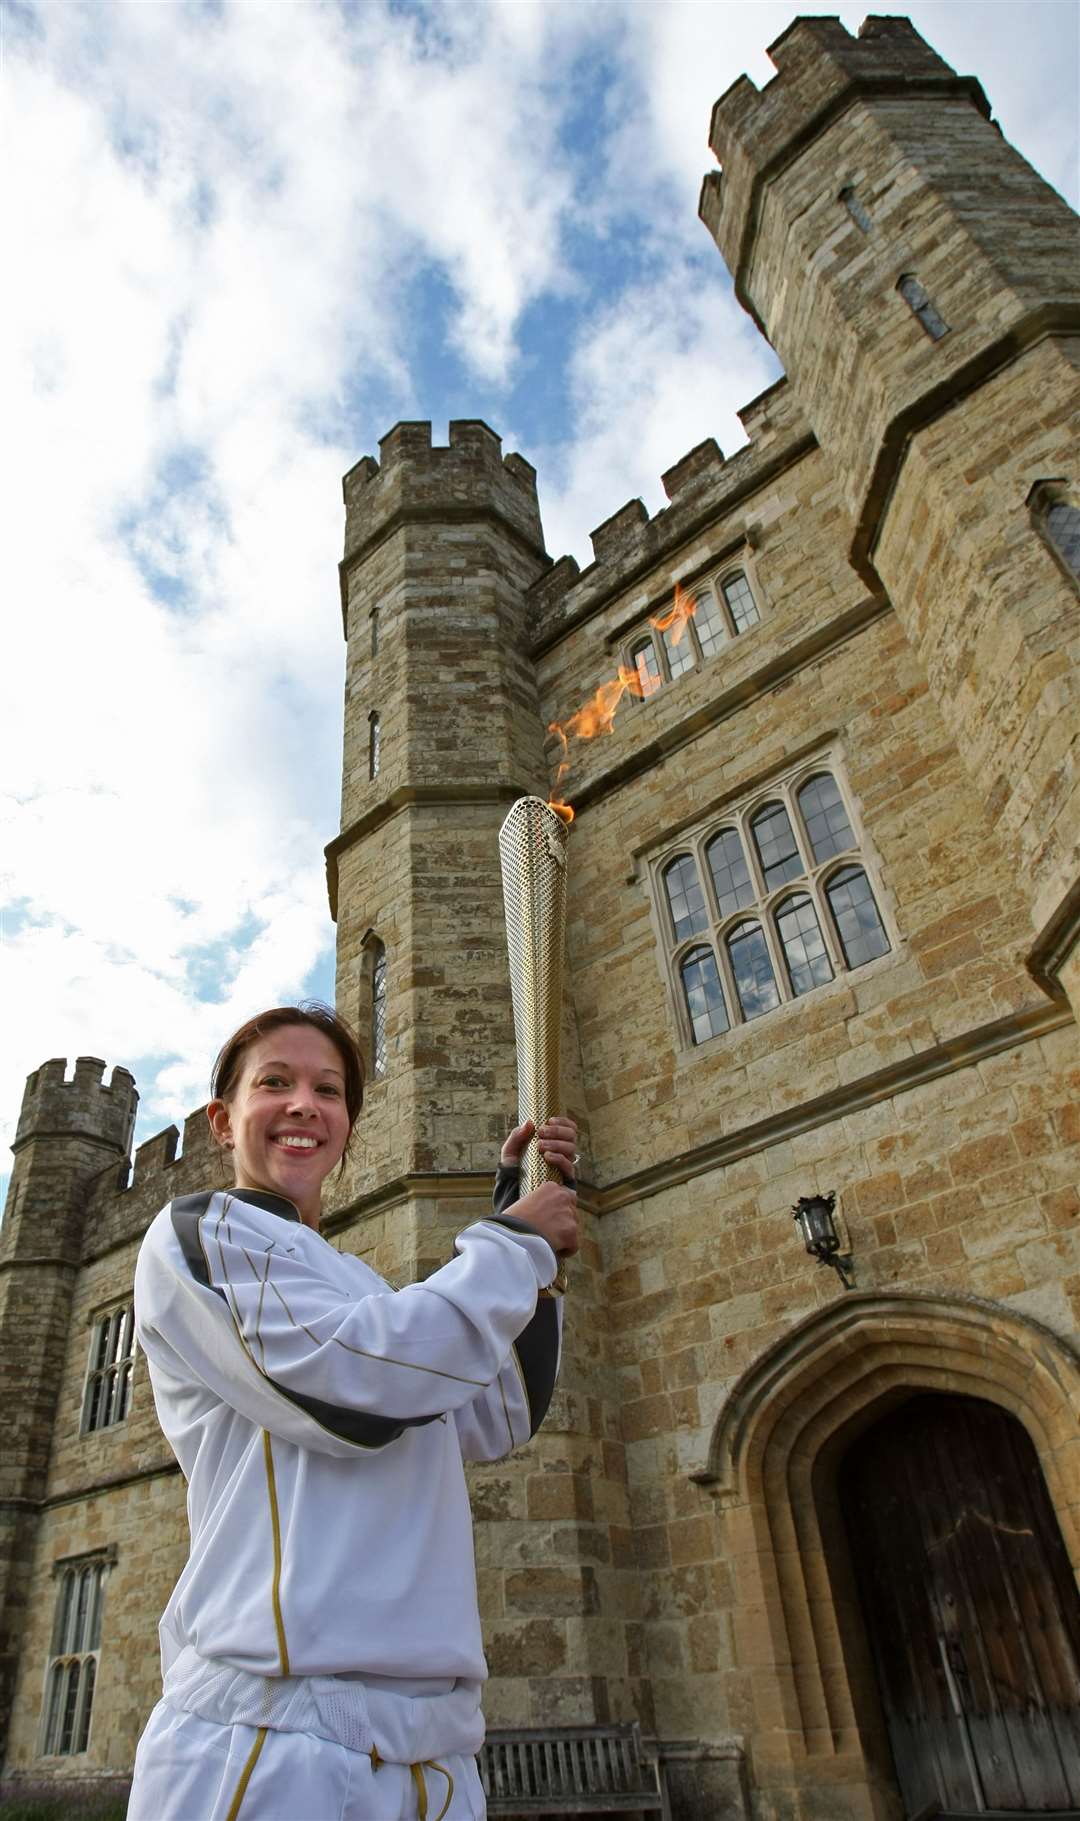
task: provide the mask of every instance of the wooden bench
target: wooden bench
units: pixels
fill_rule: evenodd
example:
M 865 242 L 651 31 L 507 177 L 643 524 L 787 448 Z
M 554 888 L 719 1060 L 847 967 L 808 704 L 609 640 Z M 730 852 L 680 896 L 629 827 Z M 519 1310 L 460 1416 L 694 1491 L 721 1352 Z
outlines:
M 659 1759 L 646 1751 L 638 1724 L 490 1730 L 478 1760 L 490 1817 L 560 1816 L 584 1814 L 654 1813 L 670 1821 L 670 1811 Z

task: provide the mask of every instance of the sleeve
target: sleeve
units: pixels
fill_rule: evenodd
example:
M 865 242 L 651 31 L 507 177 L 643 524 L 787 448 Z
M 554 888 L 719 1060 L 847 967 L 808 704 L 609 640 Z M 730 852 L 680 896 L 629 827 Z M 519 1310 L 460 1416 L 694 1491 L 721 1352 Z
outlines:
M 459 1235 L 454 1259 L 422 1283 L 394 1292 L 373 1275 L 370 1294 L 344 1283 L 332 1248 L 323 1259 L 307 1234 L 225 1192 L 182 1197 L 157 1216 L 144 1242 L 136 1272 L 136 1311 L 140 1343 L 170 1382 L 200 1384 L 251 1420 L 290 1441 L 337 1455 L 384 1446 L 412 1427 L 448 1414 L 495 1383 L 514 1341 L 531 1322 L 540 1287 L 551 1280 L 556 1258 L 545 1240 L 519 1222 L 514 1229 L 492 1219 L 478 1222 Z
M 500 1460 L 535 1435 L 547 1413 L 558 1374 L 561 1352 L 563 1302 L 561 1295 L 551 1292 L 550 1282 L 540 1289 L 533 1315 L 510 1346 L 509 1355 L 493 1383 L 457 1409 L 456 1420 L 463 1456 L 470 1461 Z M 499 1164 L 495 1185 L 493 1222 L 527 1235 L 532 1229 L 506 1211 L 519 1199 L 519 1173 L 516 1167 Z

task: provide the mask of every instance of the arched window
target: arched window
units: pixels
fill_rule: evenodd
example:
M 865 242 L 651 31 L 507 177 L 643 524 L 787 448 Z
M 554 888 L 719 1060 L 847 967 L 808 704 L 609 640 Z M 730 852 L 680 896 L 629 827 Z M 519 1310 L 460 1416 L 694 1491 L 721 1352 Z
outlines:
M 379 714 L 373 711 L 369 716 L 369 780 L 375 780 L 379 774 L 381 759 L 381 742 L 380 719 Z
M 371 1047 L 373 1080 L 385 1078 L 387 1070 L 386 1015 L 387 991 L 387 971 L 385 947 L 380 941 L 373 945 L 371 983 Z
M 727 947 L 737 994 L 744 1018 L 748 1021 L 772 1009 L 781 1002 L 763 930 L 757 922 L 745 922 L 736 926 L 727 939 Z
M 949 332 L 949 327 L 931 301 L 924 287 L 914 274 L 905 274 L 900 279 L 896 287 L 899 294 L 907 304 L 931 339 L 938 340 Z
M 832 979 L 833 971 L 813 903 L 809 896 L 800 895 L 785 900 L 776 913 L 776 925 L 793 994 L 797 997 Z
M 815 863 L 819 863 L 855 845 L 853 833 L 836 783 L 828 773 L 822 773 L 810 780 L 799 789 L 797 798 Z
M 725 601 L 731 614 L 736 634 L 743 632 L 750 626 L 759 622 L 760 616 L 749 582 L 744 572 L 740 570 L 724 578 L 722 586 Z
M 95 1323 L 83 1402 L 83 1433 L 89 1433 L 125 1420 L 130 1405 L 131 1385 L 135 1348 L 133 1307 L 128 1305 L 103 1316 Z
M 827 884 L 826 895 L 848 967 L 854 968 L 888 951 L 889 943 L 866 875 L 861 867 L 849 866 L 834 874 Z
M 637 675 L 641 691 L 641 699 L 647 699 L 661 687 L 662 679 L 659 663 L 651 638 L 639 642 L 631 649 L 631 664 Z
M 1068 502 L 1058 500 L 1049 505 L 1042 514 L 1044 531 L 1048 542 L 1052 545 L 1074 577 L 1080 577 L 1080 508 Z
M 716 894 L 720 916 L 725 917 L 753 902 L 755 891 L 738 832 L 733 828 L 722 829 L 707 845 L 706 854 Z
M 729 632 L 721 609 L 711 587 L 706 587 L 699 592 L 696 598 L 696 609 L 694 617 L 694 627 L 703 656 L 708 658 L 729 641 Z
M 839 193 L 838 199 L 845 208 L 851 218 L 863 233 L 870 233 L 873 225 L 871 216 L 858 197 L 852 186 L 845 186 Z
M 699 1044 L 729 1029 L 729 1022 L 715 957 L 710 947 L 700 947 L 685 955 L 680 968 L 685 1001 L 694 1043 Z
M 805 871 L 786 808 L 778 801 L 766 805 L 752 817 L 751 828 L 762 868 L 766 890 L 770 891 L 788 880 L 801 876 Z
M 55 1611 L 50 1661 L 47 1669 L 42 1748 L 43 1755 L 69 1755 L 85 1751 L 88 1745 L 100 1634 L 104 1564 L 100 1561 L 67 1567 L 62 1577 Z
M 679 942 L 686 936 L 706 928 L 708 921 L 702 889 L 694 859 L 688 853 L 675 858 L 664 870 L 664 880 L 675 941 Z

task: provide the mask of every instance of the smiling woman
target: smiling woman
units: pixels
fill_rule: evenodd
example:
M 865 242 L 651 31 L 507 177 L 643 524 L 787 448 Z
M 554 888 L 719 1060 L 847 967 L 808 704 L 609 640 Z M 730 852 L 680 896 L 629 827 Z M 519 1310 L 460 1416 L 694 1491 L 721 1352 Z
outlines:
M 351 1821 L 481 1821 L 485 1804 L 474 1757 L 484 1735 L 479 1696 L 484 1674 L 464 1460 L 497 1460 L 526 1442 L 543 1421 L 554 1388 L 560 1349 L 559 1255 L 577 1250 L 574 1122 L 557 1117 L 539 1130 L 541 1152 L 563 1175 L 519 1200 L 519 1158 L 534 1129 L 524 1123 L 502 1145 L 493 1214 L 459 1234 L 450 1264 L 397 1293 L 361 1259 L 336 1251 L 319 1233 L 322 1184 L 342 1159 L 363 1100 L 364 1064 L 354 1033 L 329 1007 L 310 1005 L 266 1011 L 237 1030 L 215 1063 L 208 1114 L 214 1138 L 232 1157 L 235 1188 L 179 1197 L 153 1221 L 138 1257 L 135 1318 L 162 1426 L 187 1480 L 191 1554 L 160 1623 L 164 1691 L 139 1745 L 128 1821 L 288 1821 L 314 1813 Z

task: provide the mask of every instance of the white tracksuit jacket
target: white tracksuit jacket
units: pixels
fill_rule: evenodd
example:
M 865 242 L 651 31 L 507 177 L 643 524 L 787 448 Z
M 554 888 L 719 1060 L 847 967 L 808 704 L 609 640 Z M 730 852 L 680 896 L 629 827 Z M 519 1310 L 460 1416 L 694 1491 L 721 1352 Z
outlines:
M 187 1479 L 191 1553 L 160 1623 L 163 1674 L 184 1649 L 265 1677 L 352 1674 L 482 1680 L 486 1674 L 478 1620 L 470 1513 L 461 1460 L 497 1459 L 529 1439 L 546 1413 L 558 1367 L 562 1298 L 541 1294 L 554 1280 L 558 1260 L 542 1236 L 501 1211 L 517 1197 L 517 1171 L 499 1170 L 495 1214 L 458 1235 L 455 1258 L 425 1281 L 395 1292 L 364 1262 L 338 1251 L 301 1222 L 291 1202 L 262 1191 L 211 1192 L 179 1198 L 155 1217 L 139 1254 L 135 1287 L 137 1334 L 147 1359 L 160 1422 Z

